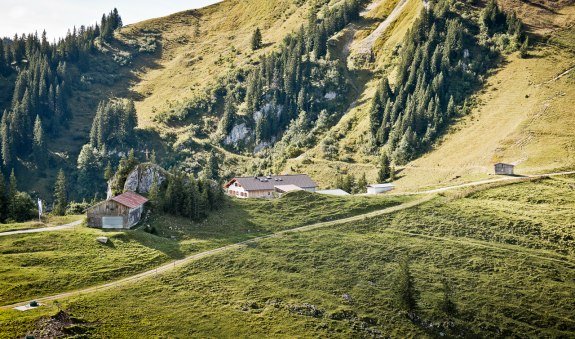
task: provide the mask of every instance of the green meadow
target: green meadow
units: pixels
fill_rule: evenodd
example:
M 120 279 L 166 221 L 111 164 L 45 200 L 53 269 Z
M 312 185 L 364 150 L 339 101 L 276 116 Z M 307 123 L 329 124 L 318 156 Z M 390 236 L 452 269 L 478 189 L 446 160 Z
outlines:
M 61 301 L 60 307 L 75 318 L 79 323 L 62 330 L 98 337 L 156 336 L 165 337 L 360 337 L 373 336 L 414 337 L 460 336 L 471 337 L 571 337 L 575 331 L 575 258 L 573 250 L 575 208 L 575 176 L 524 182 L 486 189 L 447 193 L 421 205 L 391 214 L 304 232 L 289 232 L 283 236 L 252 242 L 242 248 L 200 259 L 182 268 L 137 283 Z M 42 333 L 37 319 L 50 320 L 58 310 L 55 306 L 48 306 L 23 313 L 11 310 L 0 312 L 0 323 L 8 337 Z M 410 313 L 399 305 L 397 288 L 400 263 L 407 262 L 412 277 L 416 306 Z M 446 313 L 441 306 L 447 294 L 455 306 L 453 311 Z

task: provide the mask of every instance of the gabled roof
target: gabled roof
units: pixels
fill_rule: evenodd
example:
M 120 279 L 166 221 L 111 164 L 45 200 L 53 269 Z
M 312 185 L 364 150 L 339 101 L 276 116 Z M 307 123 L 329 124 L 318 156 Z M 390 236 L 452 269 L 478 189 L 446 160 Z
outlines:
M 272 176 L 250 177 L 236 177 L 229 181 L 224 187 L 227 188 L 235 182 L 236 182 L 247 191 L 262 190 L 274 190 L 274 187 L 280 185 L 294 185 L 303 189 L 317 187 L 317 185 L 307 174 L 299 174 L 295 175 L 280 175 Z
M 126 192 L 110 199 L 116 202 L 129 208 L 135 208 L 146 203 L 149 200 L 144 197 L 136 193 L 129 191 Z
M 512 167 L 516 166 L 513 164 L 498 162 L 500 163 L 496 163 L 495 166 L 500 165 L 509 166 L 514 166 Z

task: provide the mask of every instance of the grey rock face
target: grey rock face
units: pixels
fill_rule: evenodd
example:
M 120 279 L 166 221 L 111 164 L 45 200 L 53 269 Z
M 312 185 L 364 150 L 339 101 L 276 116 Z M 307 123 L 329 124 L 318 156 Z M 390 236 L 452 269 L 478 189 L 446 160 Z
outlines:
M 155 178 L 156 178 L 157 184 L 160 185 L 165 181 L 167 177 L 167 173 L 164 169 L 159 166 L 155 164 L 145 163 L 137 166 L 128 176 L 124 185 L 124 191 L 131 191 L 139 193 L 145 194 L 149 192 Z

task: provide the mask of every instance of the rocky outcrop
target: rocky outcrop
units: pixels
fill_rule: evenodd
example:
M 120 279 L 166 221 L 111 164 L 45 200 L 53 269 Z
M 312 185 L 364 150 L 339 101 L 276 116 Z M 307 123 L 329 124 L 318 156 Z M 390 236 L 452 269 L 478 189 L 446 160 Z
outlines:
M 251 130 L 247 127 L 245 123 L 241 123 L 241 124 L 234 126 L 229 135 L 225 138 L 224 143 L 226 145 L 236 145 L 240 142 L 244 140 L 250 134 Z
M 131 191 L 143 194 L 145 194 L 149 192 L 155 177 L 159 186 L 168 178 L 168 173 L 163 168 L 158 165 L 150 163 L 145 163 L 137 166 L 130 173 L 127 178 L 124 185 L 124 191 Z

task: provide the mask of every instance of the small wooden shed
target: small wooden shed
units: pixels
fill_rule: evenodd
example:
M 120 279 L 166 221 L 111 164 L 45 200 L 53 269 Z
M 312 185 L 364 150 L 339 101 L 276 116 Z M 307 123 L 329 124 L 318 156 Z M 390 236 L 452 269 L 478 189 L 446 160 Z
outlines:
M 499 163 L 495 164 L 495 174 L 502 175 L 513 175 L 514 173 L 514 165 L 505 163 Z
M 89 227 L 109 229 L 128 229 L 137 224 L 140 220 L 143 212 L 144 204 L 149 200 L 133 192 L 129 191 L 102 202 L 91 207 L 87 211 L 87 222 Z

